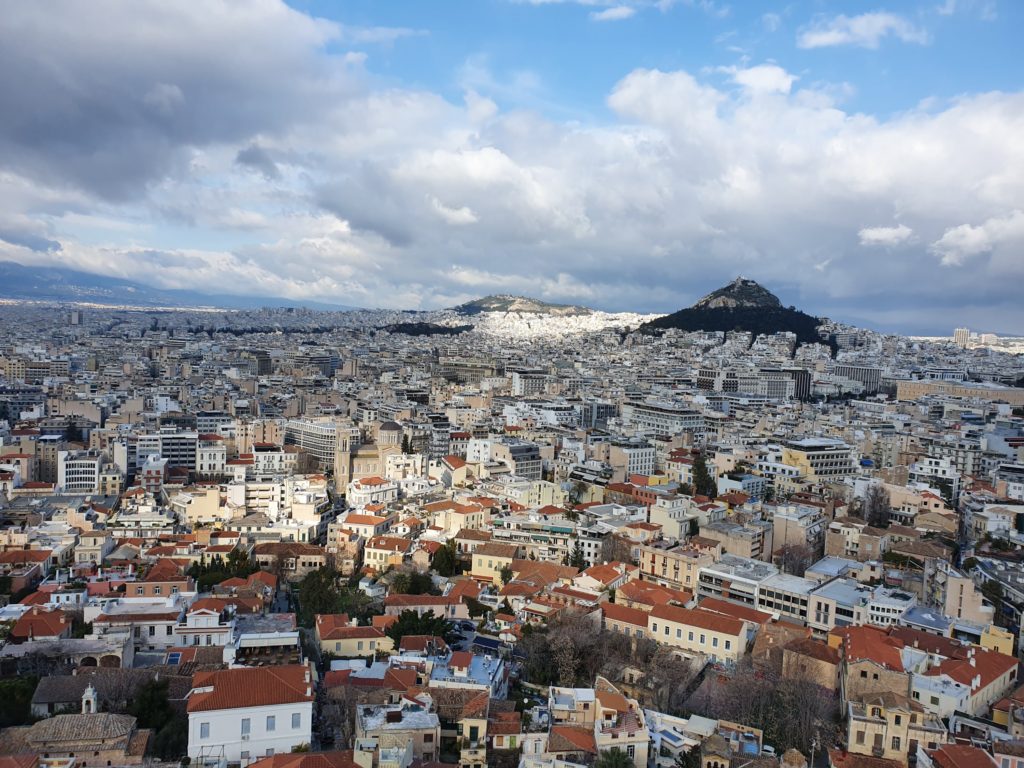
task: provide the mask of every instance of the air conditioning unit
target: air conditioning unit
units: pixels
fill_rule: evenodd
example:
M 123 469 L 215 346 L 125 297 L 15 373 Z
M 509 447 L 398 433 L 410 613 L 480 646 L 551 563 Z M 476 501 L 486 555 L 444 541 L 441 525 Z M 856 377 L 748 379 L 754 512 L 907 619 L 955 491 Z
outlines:
M 241 740 L 244 741 L 248 741 L 250 738 L 250 734 L 242 734 L 241 736 Z

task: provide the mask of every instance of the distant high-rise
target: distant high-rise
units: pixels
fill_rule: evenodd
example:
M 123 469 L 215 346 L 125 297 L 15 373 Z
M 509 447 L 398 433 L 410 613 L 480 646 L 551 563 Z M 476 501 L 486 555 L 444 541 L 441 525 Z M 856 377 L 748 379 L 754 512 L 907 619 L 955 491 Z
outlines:
M 969 329 L 965 328 L 956 328 L 953 335 L 953 340 L 956 345 L 962 348 L 967 348 L 971 334 Z

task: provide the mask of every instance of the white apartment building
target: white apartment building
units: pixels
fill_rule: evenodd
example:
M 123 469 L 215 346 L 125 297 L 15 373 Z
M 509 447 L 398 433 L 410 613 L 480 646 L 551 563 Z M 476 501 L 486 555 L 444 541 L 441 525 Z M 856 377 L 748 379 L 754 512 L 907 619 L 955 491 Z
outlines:
M 313 684 L 309 667 L 305 665 L 238 668 L 196 673 L 188 701 L 188 754 L 193 765 L 222 767 L 229 763 L 237 763 L 243 767 L 256 760 L 277 754 L 286 754 L 312 741 Z

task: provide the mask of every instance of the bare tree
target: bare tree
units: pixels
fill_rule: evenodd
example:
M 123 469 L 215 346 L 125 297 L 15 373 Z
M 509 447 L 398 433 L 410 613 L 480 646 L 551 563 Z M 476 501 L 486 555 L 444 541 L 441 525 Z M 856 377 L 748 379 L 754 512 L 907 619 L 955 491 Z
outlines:
M 806 570 L 815 560 L 815 555 L 810 546 L 803 544 L 787 544 L 776 551 L 774 557 L 777 565 L 786 574 L 802 576 Z
M 872 484 L 867 490 L 861 504 L 861 516 L 869 525 L 880 528 L 885 528 L 889 526 L 891 513 L 891 502 L 889 492 L 880 484 Z
M 776 675 L 757 671 L 747 661 L 738 666 L 728 678 L 712 680 L 709 685 L 702 686 L 701 697 L 691 701 L 690 706 L 701 705 L 708 716 L 726 719 L 746 724 L 763 730 L 766 741 L 781 751 L 793 747 L 806 754 L 815 740 L 820 744 L 833 744 L 838 735 L 838 700 L 834 692 L 821 687 L 807 673 L 779 679 Z
M 659 646 L 644 666 L 645 703 L 658 711 L 674 715 L 683 715 L 687 692 L 701 670 L 702 665 L 680 658 L 668 646 Z
M 601 559 L 605 562 L 620 562 L 629 564 L 633 562 L 633 548 L 631 543 L 625 538 L 617 534 L 610 534 L 603 539 L 601 553 Z

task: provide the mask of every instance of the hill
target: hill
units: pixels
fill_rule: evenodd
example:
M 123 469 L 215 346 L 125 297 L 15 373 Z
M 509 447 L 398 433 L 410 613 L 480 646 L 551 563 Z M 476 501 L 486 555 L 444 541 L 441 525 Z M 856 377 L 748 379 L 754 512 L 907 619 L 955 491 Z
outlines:
M 0 264 L 0 298 L 28 301 L 83 303 L 116 306 L 129 306 L 191 308 L 255 309 L 263 307 L 299 307 L 335 311 L 353 309 L 339 304 L 282 298 L 202 293 L 197 291 L 157 289 L 137 282 L 64 268 L 28 266 L 3 260 Z
M 534 314 L 558 316 L 576 316 L 593 314 L 593 310 L 585 307 L 550 303 L 527 297 L 507 295 L 491 295 L 453 307 L 453 311 L 462 315 L 476 315 L 488 312 L 510 312 L 526 314 Z
M 733 331 L 749 331 L 755 336 L 786 332 L 795 334 L 798 344 L 824 343 L 833 346 L 832 340 L 822 340 L 817 330 L 821 322 L 818 318 L 795 309 L 784 307 L 776 296 L 753 280 L 738 278 L 731 283 L 707 295 L 690 307 L 645 323 L 638 328 L 639 333 L 659 334 L 665 330 L 728 332 Z

